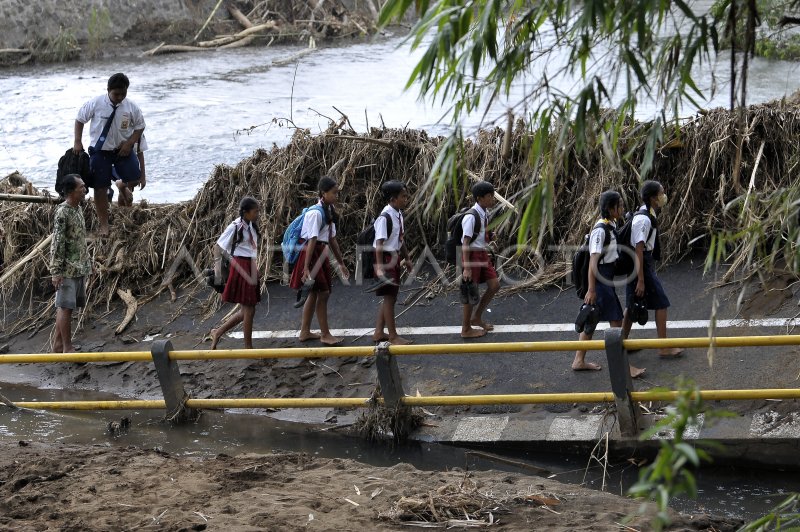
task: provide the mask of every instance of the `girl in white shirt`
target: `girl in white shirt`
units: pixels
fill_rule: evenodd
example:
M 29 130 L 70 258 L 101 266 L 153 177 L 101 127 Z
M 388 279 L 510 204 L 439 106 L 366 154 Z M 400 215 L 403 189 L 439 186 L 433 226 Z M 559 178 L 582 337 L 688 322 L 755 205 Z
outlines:
M 240 305 L 240 309 L 221 326 L 211 330 L 212 350 L 216 348 L 221 337 L 239 323 L 243 323 L 245 349 L 252 349 L 252 331 L 255 308 L 261 298 L 257 265 L 257 247 L 260 234 L 256 223 L 259 213 L 259 204 L 253 197 L 244 197 L 240 202 L 238 218 L 229 224 L 217 241 L 214 249 L 215 261 L 215 274 L 219 277 L 221 273 L 221 257 L 223 253 L 229 255 L 230 261 L 229 273 L 222 296 L 223 301 Z
M 327 306 L 332 286 L 332 274 L 329 260 L 332 251 L 339 268 L 341 276 L 345 279 L 349 279 L 349 272 L 344 264 L 341 252 L 336 237 L 336 224 L 338 217 L 334 206 L 338 200 L 339 187 L 335 179 L 325 176 L 320 179 L 318 189 L 320 199 L 317 205 L 322 208 L 308 209 L 304 215 L 301 233 L 303 248 L 294 267 L 290 282 L 290 287 L 297 290 L 302 290 L 307 282 L 314 285 L 306 288 L 309 292 L 303 308 L 299 338 L 302 342 L 317 339 L 327 345 L 339 344 L 343 340 L 331 334 L 328 322 Z M 310 330 L 311 322 L 316 313 L 321 333 L 315 333 Z

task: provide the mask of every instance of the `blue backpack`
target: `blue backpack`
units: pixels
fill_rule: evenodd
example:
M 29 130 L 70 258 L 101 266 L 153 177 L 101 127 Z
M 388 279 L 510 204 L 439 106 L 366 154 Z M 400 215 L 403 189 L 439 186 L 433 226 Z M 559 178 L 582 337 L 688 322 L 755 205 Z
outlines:
M 318 205 L 314 205 L 310 207 L 304 208 L 300 215 L 293 220 L 285 230 L 281 244 L 281 248 L 284 256 L 284 261 L 290 265 L 296 264 L 303 246 L 300 242 L 303 223 L 305 214 L 311 209 L 315 209 L 324 215 L 323 209 Z

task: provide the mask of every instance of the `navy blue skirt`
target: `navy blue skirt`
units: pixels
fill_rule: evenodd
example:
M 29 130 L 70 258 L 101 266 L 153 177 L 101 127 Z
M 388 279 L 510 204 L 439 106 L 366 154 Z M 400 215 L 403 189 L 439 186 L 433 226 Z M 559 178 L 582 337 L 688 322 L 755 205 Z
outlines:
M 600 321 L 621 321 L 623 318 L 623 311 L 613 283 L 614 275 L 614 264 L 599 264 L 596 280 L 596 305 L 600 314 Z
M 650 252 L 644 252 L 644 267 L 645 299 L 648 310 L 659 310 L 669 308 L 670 302 L 655 271 L 655 263 Z M 633 281 L 626 286 L 626 308 L 631 308 L 634 299 L 636 286 L 638 280 L 634 273 Z

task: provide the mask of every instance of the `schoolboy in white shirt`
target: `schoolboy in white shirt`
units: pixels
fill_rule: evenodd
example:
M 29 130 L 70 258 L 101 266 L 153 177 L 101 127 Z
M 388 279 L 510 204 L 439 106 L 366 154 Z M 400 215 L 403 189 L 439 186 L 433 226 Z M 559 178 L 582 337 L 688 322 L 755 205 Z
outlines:
M 473 312 L 473 305 L 467 303 L 463 305 L 461 338 L 474 338 L 483 336 L 494 328 L 491 324 L 484 321 L 481 317 L 494 296 L 499 290 L 499 281 L 494 267 L 488 252 L 488 215 L 487 210 L 495 206 L 494 186 L 490 183 L 482 181 L 475 184 L 472 188 L 472 193 L 476 202 L 472 208 L 478 215 L 480 227 L 475 227 L 475 216 L 468 213 L 462 217 L 462 277 L 465 282 L 479 284 L 485 282 L 488 286 Z
M 399 290 L 401 273 L 400 269 L 401 265 L 410 271 L 412 266 L 404 239 L 404 220 L 402 211 L 408 204 L 410 197 L 405 184 L 399 181 L 387 181 L 381 188 L 385 199 L 388 203 L 374 222 L 375 234 L 375 277 L 385 282 L 375 291 L 378 296 L 383 296 L 383 301 L 379 307 L 373 341 L 388 341 L 396 345 L 406 345 L 414 342 L 397 335 L 394 310 Z M 388 231 L 387 215 L 391 220 L 391 232 Z M 384 328 L 388 329 L 388 334 L 384 333 Z
M 107 84 L 107 93 L 90 100 L 83 105 L 78 112 L 74 126 L 74 141 L 73 152 L 77 154 L 83 150 L 82 137 L 85 124 L 90 122 L 90 134 L 91 144 L 88 150 L 92 175 L 92 186 L 100 226 L 99 234 L 108 234 L 108 211 L 109 205 L 108 190 L 112 183 L 114 170 L 121 179 L 127 182 L 139 181 L 141 173 L 139 161 L 133 148 L 139 141 L 145 127 L 144 119 L 140 108 L 126 96 L 130 83 L 126 75 L 118 72 L 110 77 Z

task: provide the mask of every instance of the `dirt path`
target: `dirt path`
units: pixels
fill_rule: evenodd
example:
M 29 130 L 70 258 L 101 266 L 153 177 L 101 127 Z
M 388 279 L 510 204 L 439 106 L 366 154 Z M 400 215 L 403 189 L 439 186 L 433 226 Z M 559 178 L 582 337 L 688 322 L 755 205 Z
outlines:
M 261 455 L 219 456 L 205 459 L 176 456 L 157 451 L 128 448 L 57 446 L 34 444 L 0 446 L 0 530 L 187 530 L 409 530 L 401 521 L 429 518 L 432 503 L 440 518 L 466 519 L 462 508 L 468 508 L 476 519 L 494 520 L 494 528 L 506 530 L 620 530 L 618 523 L 626 522 L 630 530 L 649 530 L 647 518 L 625 519 L 639 508 L 639 502 L 546 479 L 494 471 L 468 472 L 457 469 L 446 472 L 425 472 L 403 463 L 386 469 L 343 459 L 320 459 L 297 453 Z M 674 514 L 674 530 L 734 530 L 735 522 Z

